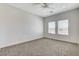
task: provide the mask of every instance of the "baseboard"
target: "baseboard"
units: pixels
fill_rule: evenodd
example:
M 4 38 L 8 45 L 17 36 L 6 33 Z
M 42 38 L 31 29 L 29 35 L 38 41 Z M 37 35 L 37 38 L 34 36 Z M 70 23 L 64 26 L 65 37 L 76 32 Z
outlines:
M 38 37 L 40 38 L 29 40 L 29 41 L 25 41 L 17 43 L 10 45 L 5 46 L 1 48 L 0 49 L 1 50 L 5 48 L 14 46 L 22 44 L 31 42 L 31 41 L 35 41 L 41 39 L 48 39 L 58 41 L 69 43 L 77 45 L 79 45 L 78 43 L 71 42 L 60 40 L 51 38 L 43 37 Z
M 72 42 L 61 40 L 51 38 L 45 37 L 42 38 L 47 39 L 58 41 L 69 43 L 77 45 L 79 45 L 78 43 Z
M 28 42 L 29 42 L 40 39 L 42 38 L 42 35 L 38 35 L 40 36 L 36 36 L 35 38 L 32 38 L 28 40 L 19 41 L 15 43 L 12 43 L 1 46 L 0 49 L 7 48 L 8 47 L 15 46 L 21 44 Z

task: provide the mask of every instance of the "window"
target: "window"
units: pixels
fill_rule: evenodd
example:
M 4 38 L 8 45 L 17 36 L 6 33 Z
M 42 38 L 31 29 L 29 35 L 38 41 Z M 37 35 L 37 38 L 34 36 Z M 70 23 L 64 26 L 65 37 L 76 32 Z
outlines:
M 58 21 L 58 34 L 67 35 L 68 35 L 68 20 L 62 20 Z
M 48 25 L 48 33 L 55 34 L 55 26 L 56 28 L 55 23 L 57 22 L 49 22 Z

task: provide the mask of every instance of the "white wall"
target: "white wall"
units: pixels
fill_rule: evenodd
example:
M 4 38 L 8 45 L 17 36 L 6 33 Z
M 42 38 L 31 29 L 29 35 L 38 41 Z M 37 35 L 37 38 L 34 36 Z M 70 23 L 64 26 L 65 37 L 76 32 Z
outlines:
M 67 12 L 64 12 L 59 14 L 53 15 L 49 17 L 44 18 L 44 37 L 53 38 L 54 39 L 66 41 L 77 43 L 79 43 L 79 9 L 75 9 Z M 63 19 L 68 19 L 69 21 L 69 35 L 67 36 L 55 34 L 56 35 L 52 34 L 48 34 L 47 32 L 48 30 L 47 31 L 48 27 L 47 29 L 48 23 L 48 22 L 52 21 L 65 20 Z
M 6 4 L 0 4 L 0 48 L 3 47 L 4 47 L 16 44 L 28 41 L 36 39 L 41 38 L 43 33 L 43 25 L 42 18 L 39 17 L 28 13 L 21 10 L 17 8 L 15 8 Z

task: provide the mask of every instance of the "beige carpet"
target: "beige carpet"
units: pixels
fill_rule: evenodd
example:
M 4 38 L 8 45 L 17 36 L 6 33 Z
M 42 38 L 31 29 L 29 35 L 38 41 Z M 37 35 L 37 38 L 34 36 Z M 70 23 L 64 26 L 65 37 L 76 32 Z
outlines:
M 19 45 L 12 46 L 5 48 L 4 48 L 0 51 L 0 55 L 5 56 L 78 56 L 79 54 L 79 46 L 74 44 L 63 42 L 54 40 L 46 39 L 39 39 L 37 40 L 36 40 L 28 42 L 21 44 L 17 44 Z

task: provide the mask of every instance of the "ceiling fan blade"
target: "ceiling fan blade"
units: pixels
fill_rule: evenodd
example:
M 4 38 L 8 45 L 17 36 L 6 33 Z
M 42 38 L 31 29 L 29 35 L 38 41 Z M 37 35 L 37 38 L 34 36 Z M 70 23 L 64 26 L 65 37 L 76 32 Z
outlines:
M 32 5 L 37 5 L 41 3 L 39 3 L 32 3 Z
M 34 5 L 39 5 L 43 8 L 47 8 L 54 9 L 48 5 L 51 5 L 48 3 L 31 3 Z

